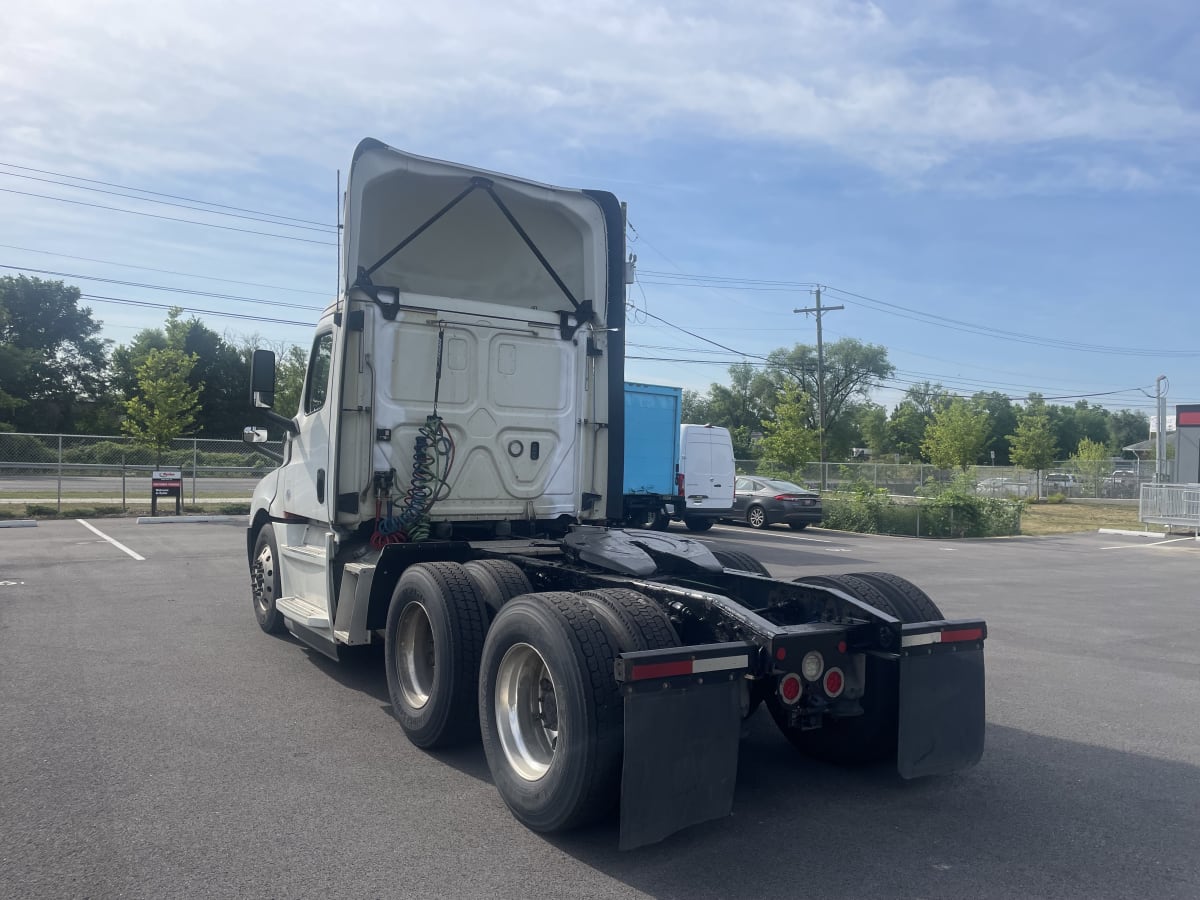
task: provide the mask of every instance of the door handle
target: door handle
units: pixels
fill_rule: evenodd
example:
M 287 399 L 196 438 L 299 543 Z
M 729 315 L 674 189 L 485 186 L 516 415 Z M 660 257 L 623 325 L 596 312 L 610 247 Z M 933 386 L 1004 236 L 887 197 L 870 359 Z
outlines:
M 325 499 L 325 469 L 322 468 L 317 470 L 316 485 L 316 492 L 318 503 L 323 504 Z

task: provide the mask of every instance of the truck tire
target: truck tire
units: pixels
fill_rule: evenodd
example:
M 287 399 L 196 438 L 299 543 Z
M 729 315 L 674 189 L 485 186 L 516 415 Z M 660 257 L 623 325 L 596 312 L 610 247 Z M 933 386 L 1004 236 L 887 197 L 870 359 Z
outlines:
M 256 619 L 261 629 L 266 633 L 277 634 L 284 632 L 285 626 L 282 614 L 276 608 L 275 601 L 281 594 L 278 546 L 270 523 L 265 523 L 258 532 L 253 551 L 250 569 L 252 604 Z
M 463 567 L 475 590 L 477 596 L 484 604 L 489 622 L 493 619 L 502 605 L 513 597 L 532 592 L 533 588 L 528 578 L 520 568 L 508 560 L 489 559 L 468 561 Z
M 623 735 L 623 704 L 615 681 L 614 662 L 618 652 L 601 621 L 582 598 L 567 591 L 519 596 L 503 606 L 488 633 L 483 650 L 478 693 L 479 715 L 484 749 L 493 779 L 501 797 L 517 819 L 534 831 L 545 832 L 566 830 L 598 819 L 614 810 L 618 799 Z
M 479 731 L 475 694 L 485 629 L 484 609 L 463 566 L 445 561 L 412 565 L 403 572 L 394 590 L 388 612 L 385 635 L 386 675 L 393 711 L 411 742 L 421 748 L 445 747 L 462 742 Z
M 669 519 L 661 509 L 645 508 L 626 519 L 625 526 L 632 529 L 663 531 L 667 526 Z
M 931 598 L 922 590 L 910 581 L 894 574 L 885 572 L 872 572 L 868 573 L 853 573 L 853 576 L 871 584 L 884 594 L 892 605 L 903 613 L 902 620 L 907 623 L 944 620 L 945 616 Z
M 806 731 L 789 726 L 787 711 L 775 689 L 767 697 L 767 705 L 776 724 L 787 739 L 804 754 L 828 762 L 845 765 L 863 765 L 895 756 L 898 724 L 898 670 L 895 661 L 866 655 L 866 689 L 861 702 L 863 712 L 862 716 L 842 717 L 826 716 L 820 728 Z M 801 576 L 793 581 L 822 584 L 834 587 L 902 621 L 907 621 L 904 611 L 895 606 L 886 595 L 865 579 L 847 575 Z
M 710 518 L 686 517 L 684 519 L 685 526 L 689 532 L 704 532 L 710 530 L 713 526 L 714 520 Z
M 714 549 L 710 551 L 720 564 L 725 567 L 756 574 L 771 577 L 769 570 L 757 559 L 749 553 L 734 550 Z
M 746 514 L 746 520 L 748 525 L 755 529 L 765 529 L 769 524 L 765 509 L 760 505 L 756 504 L 749 507 Z
M 680 642 L 668 615 L 656 604 L 644 595 L 631 589 L 621 588 L 606 588 L 582 592 L 578 594 L 609 627 L 620 653 L 635 651 L 660 649 L 679 646 Z

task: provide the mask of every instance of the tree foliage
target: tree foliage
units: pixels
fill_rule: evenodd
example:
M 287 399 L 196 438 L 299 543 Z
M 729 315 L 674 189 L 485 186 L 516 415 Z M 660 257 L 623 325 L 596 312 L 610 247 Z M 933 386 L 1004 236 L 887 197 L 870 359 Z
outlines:
M 938 409 L 926 431 L 922 446 L 923 451 L 934 465 L 943 468 L 960 467 L 964 472 L 971 466 L 976 464 L 986 448 L 990 429 L 990 416 L 985 408 L 961 398 L 954 398 L 949 404 Z
M 1057 450 L 1055 439 L 1044 403 L 1031 403 L 1019 413 L 1014 433 L 1007 436 L 1011 447 L 1011 463 L 1040 473 L 1055 461 Z
M 19 431 L 73 431 L 88 406 L 99 401 L 106 392 L 106 344 L 98 337 L 101 327 L 88 308 L 79 306 L 80 291 L 75 287 L 22 275 L 0 277 L 0 414 Z
M 774 420 L 764 424 L 765 434 L 760 443 L 761 457 L 764 462 L 774 465 L 786 472 L 793 473 L 818 457 L 818 434 L 809 424 L 810 399 L 792 384 L 784 388 L 780 402 L 776 405 Z
M 157 463 L 161 463 L 164 454 L 170 447 L 172 441 L 186 433 L 194 425 L 199 406 L 200 389 L 190 385 L 188 379 L 197 359 L 174 349 L 152 350 L 136 370 L 137 382 L 137 394 L 125 401 L 126 418 L 122 424 L 123 431 L 136 443 L 153 449 Z

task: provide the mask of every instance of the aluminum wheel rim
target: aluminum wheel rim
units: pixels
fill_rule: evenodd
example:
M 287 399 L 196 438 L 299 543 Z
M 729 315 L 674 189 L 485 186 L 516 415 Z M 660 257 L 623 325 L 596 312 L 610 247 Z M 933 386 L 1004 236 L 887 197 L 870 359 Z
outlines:
M 761 508 L 755 507 L 749 511 L 749 521 L 752 527 L 761 527 L 765 522 L 765 513 Z
M 396 668 L 400 689 L 406 704 L 413 709 L 421 709 L 427 704 L 431 695 L 436 668 L 432 626 L 426 608 L 418 602 L 411 602 L 402 611 L 397 627 L 397 637 L 395 655 Z
M 543 777 L 553 762 L 559 738 L 558 710 L 552 675 L 543 658 L 533 646 L 519 642 L 506 651 L 498 667 L 494 699 L 498 734 L 503 751 L 510 766 L 523 780 L 533 782 Z
M 253 576 L 252 590 L 255 604 L 264 615 L 270 611 L 272 601 L 274 570 L 272 548 L 268 545 L 263 547 L 255 561 Z

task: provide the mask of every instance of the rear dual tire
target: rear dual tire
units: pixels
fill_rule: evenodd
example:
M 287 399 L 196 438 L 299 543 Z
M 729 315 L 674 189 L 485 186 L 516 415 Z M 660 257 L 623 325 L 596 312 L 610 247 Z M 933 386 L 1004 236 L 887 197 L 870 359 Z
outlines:
M 825 716 L 820 728 L 807 731 L 791 727 L 788 721 L 788 709 L 774 689 L 767 698 L 767 705 L 779 729 L 796 748 L 806 755 L 829 762 L 851 765 L 867 764 L 895 756 L 897 746 L 899 673 L 897 661 L 866 655 L 865 692 L 861 700 L 863 715 L 850 717 Z M 906 623 L 943 619 L 940 610 L 926 594 L 909 581 L 889 573 L 862 573 L 854 575 L 803 576 L 794 580 L 834 587 Z
M 678 645 L 678 639 L 667 615 L 642 594 L 626 589 L 604 589 L 577 594 L 566 592 L 537 593 L 515 598 L 502 608 L 488 633 L 481 664 L 478 699 L 483 745 L 495 785 L 516 819 L 537 832 L 562 831 L 596 820 L 615 809 L 619 793 L 623 737 L 623 703 L 615 680 L 614 663 L 620 653 Z

